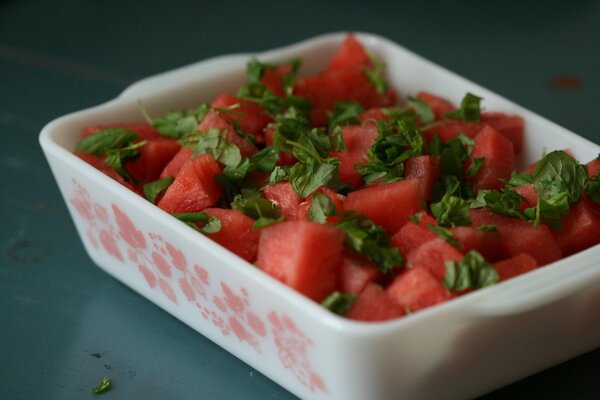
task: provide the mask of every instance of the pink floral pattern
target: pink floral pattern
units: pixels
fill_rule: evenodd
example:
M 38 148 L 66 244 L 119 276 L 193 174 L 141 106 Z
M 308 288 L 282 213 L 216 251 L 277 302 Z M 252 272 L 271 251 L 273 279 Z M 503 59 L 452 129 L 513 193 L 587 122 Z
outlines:
M 223 335 L 248 346 L 259 354 L 264 354 L 266 349 L 275 351 L 280 362 L 305 386 L 312 391 L 327 392 L 325 383 L 319 374 L 312 369 L 308 355 L 308 349 L 315 344 L 288 316 L 272 311 L 264 318 L 253 310 L 248 290 L 243 287 L 236 289 L 224 281 L 211 282 L 209 271 L 198 264 L 191 263 L 184 253 L 157 233 L 150 232 L 146 233 L 139 229 L 122 209 L 115 204 L 111 204 L 108 208 L 92 200 L 87 190 L 73 179 L 73 193 L 69 201 L 85 223 L 85 237 L 94 249 L 101 250 L 121 263 L 131 267 L 142 276 L 149 289 L 158 291 L 174 305 L 180 306 L 184 302 L 195 306 L 201 318 L 209 323 Z

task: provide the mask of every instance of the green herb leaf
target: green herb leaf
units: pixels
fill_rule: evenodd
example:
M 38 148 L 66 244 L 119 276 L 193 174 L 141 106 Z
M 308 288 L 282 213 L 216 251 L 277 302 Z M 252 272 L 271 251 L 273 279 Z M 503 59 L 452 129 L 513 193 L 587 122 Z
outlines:
M 268 146 L 251 156 L 249 161 L 250 163 L 249 169 L 262 172 L 272 172 L 276 165 L 279 160 L 279 150 L 272 146 Z
M 338 101 L 334 103 L 334 109 L 332 113 L 330 113 L 329 118 L 328 127 L 329 125 L 329 131 L 332 131 L 335 127 L 343 125 L 354 125 L 360 123 L 360 115 L 363 113 L 364 109 L 361 104 L 357 102 L 347 101 Z
M 478 229 L 483 232 L 497 232 L 497 226 L 494 224 L 485 224 L 477 227 L 477 229 Z
M 419 98 L 408 97 L 408 105 L 412 107 L 419 117 L 419 118 L 423 124 L 428 124 L 435 120 L 435 115 L 431 107 L 423 100 Z
M 274 203 L 269 200 L 262 197 L 256 194 L 249 197 L 245 197 L 241 195 L 237 195 L 231 204 L 232 208 L 256 220 L 253 226 L 254 229 L 258 229 L 274 223 L 280 222 L 284 219 L 279 210 Z
M 390 239 L 385 229 L 375 223 L 363 215 L 355 212 L 344 212 L 340 217 L 340 221 L 334 225 L 345 232 L 345 246 L 363 255 L 377 266 L 380 271 L 387 273 L 391 271 L 402 264 L 404 260 L 398 249 L 394 247 L 388 247 Z
M 476 199 L 470 205 L 471 208 L 480 208 L 485 207 L 497 214 L 522 219 L 526 218 L 520 210 L 520 202 L 523 197 L 513 190 L 509 189 L 505 189 L 503 192 L 492 190 L 480 190 Z
M 356 294 L 339 292 L 340 291 L 335 291 L 327 297 L 322 301 L 321 305 L 327 309 L 338 315 L 346 316 L 352 307 L 358 296 Z
M 76 150 L 83 153 L 88 153 L 100 156 L 106 155 L 108 151 L 123 148 L 129 146 L 138 136 L 136 132 L 134 131 L 122 128 L 105 128 L 97 131 L 83 139 L 76 145 Z
M 135 182 L 134 178 L 124 166 L 127 161 L 135 160 L 140 154 L 137 149 L 145 145 L 147 141 L 142 141 L 135 143 L 130 143 L 124 147 L 106 150 L 106 154 L 105 163 L 115 170 L 120 175 L 130 182 Z
M 459 109 L 451 111 L 445 114 L 445 116 L 451 119 L 461 120 L 467 122 L 479 122 L 481 113 L 480 105 L 482 98 L 474 95 L 468 92 L 463 98 Z
M 470 165 L 465 174 L 467 178 L 470 178 L 476 175 L 479 171 L 483 165 L 485 161 L 485 158 L 481 157 L 474 157 L 473 159 L 473 163 Z
M 323 224 L 327 222 L 327 218 L 336 214 L 337 210 L 333 202 L 330 197 L 324 194 L 317 192 L 316 191 L 313 195 L 312 201 L 308 211 L 308 218 L 313 221 L 318 222 Z
M 452 236 L 452 232 L 450 229 L 428 223 L 426 225 L 429 230 L 449 243 L 453 246 L 459 249 L 462 249 L 462 246 L 460 242 Z
M 168 177 L 147 183 L 143 186 L 144 196 L 147 200 L 154 204 L 158 195 L 168 188 L 172 183 L 175 179 L 172 177 Z
M 384 64 L 379 57 L 378 57 L 373 53 L 367 50 L 367 54 L 370 60 L 373 67 L 371 68 L 363 68 L 363 72 L 371 84 L 375 89 L 377 93 L 382 94 L 386 93 L 388 89 L 388 85 L 386 81 L 383 77 Z
M 178 139 L 182 137 L 186 134 L 197 130 L 198 126 L 212 106 L 207 103 L 202 103 L 195 108 L 179 110 L 173 110 L 168 112 L 161 118 L 150 119 L 150 118 L 144 110 L 145 116 L 156 130 L 163 136 L 171 138 Z
M 463 226 L 467 226 L 472 225 L 468 215 L 469 203 L 462 198 L 454 195 L 460 188 L 460 184 L 457 180 L 453 187 L 449 188 L 440 201 L 431 204 L 431 211 L 437 220 L 439 225 L 448 227 Z
M 578 202 L 585 187 L 588 179 L 586 166 L 582 165 L 567 153 L 559 150 L 549 153 L 538 162 L 535 169 L 535 188 L 539 198 L 548 201 L 559 193 L 565 192 L 568 197 L 568 203 L 573 204 Z
M 518 173 L 515 171 L 513 171 L 510 180 L 505 185 L 515 187 L 534 183 L 535 179 L 533 175 L 534 174 L 526 173 Z
M 94 394 L 101 394 L 106 392 L 110 390 L 112 386 L 110 379 L 108 377 L 104 377 L 99 385 L 97 386 L 92 390 Z
M 586 186 L 586 194 L 588 198 L 592 201 L 596 203 L 600 203 L 600 171 L 596 175 L 590 178 Z
M 176 218 L 181 221 L 185 223 L 189 226 L 202 233 L 215 233 L 220 231 L 221 227 L 221 222 L 219 218 L 214 216 L 211 216 L 203 212 L 194 212 L 190 213 L 183 213 L 171 214 Z M 204 223 L 204 225 L 199 228 L 198 223 Z
M 327 186 L 331 183 L 337 180 L 339 172 L 339 160 L 336 158 L 330 158 L 320 161 L 314 158 L 307 158 L 305 162 L 299 162 L 293 165 L 289 170 L 288 178 L 294 190 L 300 198 L 306 198 L 320 187 Z
M 478 289 L 495 284 L 499 279 L 499 275 L 490 263 L 485 260 L 481 254 L 471 249 L 464 257 L 461 261 L 445 261 L 446 273 L 442 282 L 447 289 L 453 292 L 459 292 L 468 289 Z

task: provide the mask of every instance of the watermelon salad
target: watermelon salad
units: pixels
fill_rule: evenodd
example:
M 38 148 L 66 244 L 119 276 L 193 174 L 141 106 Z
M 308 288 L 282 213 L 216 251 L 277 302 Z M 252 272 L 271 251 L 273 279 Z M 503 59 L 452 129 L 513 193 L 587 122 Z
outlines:
M 380 321 L 401 317 L 535 269 L 600 243 L 600 159 L 578 161 L 565 149 L 548 152 L 537 163 L 519 171 L 514 160 L 524 151 L 524 125 L 521 116 L 481 110 L 482 98 L 467 92 L 458 106 L 428 91 L 401 96 L 385 81 L 384 64 L 350 33 L 322 72 L 311 76 L 296 76 L 301 60 L 275 64 L 252 59 L 247 63 L 247 81 L 234 93 L 224 93 L 191 109 L 171 111 L 161 116 L 151 116 L 139 105 L 146 122 L 86 127 L 74 153 L 107 175 L 268 274 L 339 315 L 362 321 Z

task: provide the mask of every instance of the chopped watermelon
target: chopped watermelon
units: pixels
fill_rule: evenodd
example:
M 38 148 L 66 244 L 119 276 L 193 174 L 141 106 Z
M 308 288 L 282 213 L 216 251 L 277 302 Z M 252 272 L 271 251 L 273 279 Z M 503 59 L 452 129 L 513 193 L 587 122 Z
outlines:
M 368 54 L 362 45 L 353 34 L 349 34 L 334 55 L 326 69 L 327 70 L 331 70 L 355 67 L 369 67 L 371 64 Z
M 269 226 L 261 230 L 256 265 L 265 272 L 315 301 L 320 301 L 335 290 L 337 273 L 341 256 L 344 233 L 333 227 L 313 222 L 299 220 L 285 222 Z
M 405 315 L 405 308 L 397 304 L 382 287 L 374 283 L 369 283 L 357 298 L 352 307 L 348 313 L 347 317 L 354 320 L 368 322 L 373 322 L 384 321 L 396 318 Z
M 273 68 L 266 68 L 260 81 L 264 85 L 272 92 L 278 96 L 283 97 L 285 94 L 284 88 L 282 82 L 284 76 L 292 71 L 292 64 L 283 64 Z
M 536 269 L 538 266 L 536 260 L 527 253 L 521 253 L 513 257 L 494 263 L 493 266 L 497 272 L 501 281 L 509 279 L 530 271 Z
M 492 262 L 501 259 L 503 256 L 503 251 L 501 246 L 500 235 L 494 231 L 483 231 L 471 226 L 461 226 L 457 227 L 451 228 L 452 233 L 452 237 L 460 243 L 462 252 L 466 254 L 469 251 L 474 250 L 478 252 L 487 260 Z
M 340 182 L 348 184 L 353 188 L 358 188 L 364 183 L 356 169 L 356 165 L 367 164 L 366 158 L 368 149 L 374 144 L 378 134 L 376 126 L 371 124 L 366 126 L 344 126 L 342 129 L 342 135 L 346 149 L 343 151 L 332 152 L 330 156 L 339 158 L 340 163 L 339 170 Z
M 423 199 L 420 185 L 418 179 L 407 179 L 397 182 L 373 186 L 365 188 L 349 193 L 347 198 L 344 203 L 345 209 L 358 211 L 386 229 L 391 234 L 395 233 L 408 221 L 408 217 L 416 213 L 422 209 L 422 205 Z
M 192 158 L 193 154 L 193 150 L 189 148 L 185 147 L 181 147 L 180 149 L 166 165 L 160 174 L 160 178 L 173 177 L 177 175 L 181 168 L 186 162 Z
M 337 290 L 347 293 L 359 293 L 363 291 L 368 284 L 375 281 L 381 274 L 375 265 L 357 254 L 347 250 L 342 253 L 341 262 L 337 280 Z
M 216 175 L 222 173 L 218 164 L 209 154 L 203 154 L 185 162 L 173 181 L 166 191 L 164 195 L 158 203 L 158 207 L 170 213 L 175 213 L 198 212 L 203 210 L 208 207 L 213 206 L 220 199 L 221 189 L 215 180 Z
M 386 291 L 396 304 L 409 312 L 413 312 L 450 300 L 453 296 L 443 285 L 440 279 L 433 274 L 426 268 L 415 268 L 408 269 L 398 276 L 389 286 Z
M 481 113 L 481 121 L 482 125 L 489 125 L 513 143 L 514 152 L 517 154 L 521 153 L 523 149 L 524 139 L 524 123 L 523 118 L 519 116 L 509 115 L 498 112 L 488 112 L 490 111 Z
M 156 129 L 150 125 L 146 123 L 118 123 L 120 124 L 97 125 L 91 126 L 83 129 L 81 135 L 82 138 L 86 137 L 100 130 L 108 128 L 121 128 L 135 131 L 138 136 L 138 141 L 145 140 L 157 140 L 164 139 L 164 137 L 160 135 Z
M 402 254 L 407 254 L 421 245 L 438 237 L 437 235 L 429 229 L 427 227 L 428 224 L 437 225 L 435 218 L 424 212 L 418 225 L 409 220 L 397 233 L 392 236 L 391 240 L 391 244 L 399 249 Z
M 128 182 L 121 176 L 112 168 L 108 166 L 105 162 L 105 157 L 92 154 L 75 151 L 75 155 L 83 160 L 106 175 L 113 179 L 137 194 L 141 194 L 140 190 L 129 182 Z
M 537 203 L 538 198 L 537 194 L 535 190 L 534 184 L 527 184 L 519 186 L 514 188 L 515 192 L 516 192 L 523 197 L 520 204 L 520 210 L 523 211 L 527 208 L 535 207 Z
M 293 220 L 298 219 L 299 208 L 301 200 L 294 190 L 290 182 L 285 181 L 284 181 L 273 184 L 267 185 L 264 190 L 264 196 L 275 204 L 280 210 L 286 220 Z
M 447 100 L 438 96 L 432 94 L 428 92 L 421 91 L 417 93 L 415 97 L 422 100 L 429 105 L 434 113 L 436 120 L 440 120 L 444 118 L 444 114 L 457 108 L 451 103 Z
M 203 131 L 207 131 L 211 129 L 222 129 L 226 131 L 228 141 L 240 148 L 241 156 L 250 156 L 254 154 L 258 151 L 257 147 L 249 140 L 239 135 L 234 129 L 231 123 L 219 112 L 212 109 L 207 112 L 197 129 Z
M 325 187 L 320 187 L 316 192 L 326 195 L 332 202 L 336 209 L 337 213 L 343 212 L 343 196 L 339 194 L 332 189 Z M 312 194 L 299 204 L 296 216 L 297 219 L 308 219 L 308 213 L 313 201 L 314 195 Z
M 232 209 L 212 208 L 208 208 L 203 211 L 212 216 L 219 218 L 221 222 L 221 229 L 215 233 L 206 233 L 205 235 L 237 255 L 249 262 L 253 262 L 256 258 L 260 233 L 253 228 L 254 220 L 240 212 Z
M 463 253 L 440 237 L 434 239 L 426 242 L 406 255 L 407 263 L 409 267 L 414 269 L 421 268 L 427 269 L 436 279 L 441 280 L 445 276 L 446 272 L 445 262 L 450 260 L 455 261 L 463 260 Z
M 174 140 L 166 138 L 155 140 L 150 140 L 144 145 L 138 149 L 140 156 L 134 160 L 126 164 L 126 167 L 135 179 L 141 183 L 147 183 L 158 179 L 165 167 L 179 151 L 181 146 Z
M 405 163 L 405 170 L 404 174 L 406 178 L 414 178 L 418 179 L 424 200 L 431 201 L 432 197 L 433 184 L 440 178 L 440 160 L 439 156 L 423 155 L 425 156 L 410 157 Z
M 221 111 L 221 115 L 231 122 L 238 122 L 242 130 L 255 136 L 261 140 L 265 140 L 262 134 L 263 130 L 272 120 L 266 112 L 256 103 L 241 99 L 225 93 L 221 93 L 212 103 L 212 107 L 219 108 L 225 108 L 231 106 L 238 105 L 237 107 L 227 112 Z
M 515 156 L 512 142 L 492 128 L 486 125 L 475 137 L 475 144 L 471 156 L 472 159 L 479 158 L 484 158 L 483 164 L 477 173 L 471 179 L 474 190 L 487 189 L 499 189 L 504 186 L 502 180 L 508 181 L 515 166 Z
M 582 201 L 571 207 L 569 215 L 562 219 L 562 229 L 557 232 L 553 232 L 564 257 L 593 246 L 600 243 L 600 214 L 585 201 Z

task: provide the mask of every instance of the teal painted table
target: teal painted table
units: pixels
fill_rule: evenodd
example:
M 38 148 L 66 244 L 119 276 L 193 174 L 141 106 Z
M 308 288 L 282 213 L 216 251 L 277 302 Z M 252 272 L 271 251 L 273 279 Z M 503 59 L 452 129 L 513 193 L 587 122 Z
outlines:
M 525 1 L 511 7 L 479 1 L 453 5 L 446 2 L 400 2 L 308 1 L 291 5 L 284 2 L 156 2 L 150 1 L 0 1 L 0 161 L 4 173 L 0 204 L 0 398 L 13 399 L 93 399 L 92 389 L 104 375 L 112 378 L 115 388 L 101 398 L 111 399 L 290 399 L 289 393 L 96 268 L 84 252 L 36 140 L 44 123 L 63 114 L 109 100 L 136 79 L 220 54 L 270 49 L 328 31 L 359 30 L 382 34 L 596 142 L 600 142 L 600 48 L 600 3 L 593 1 L 563 3 Z M 600 350 L 596 350 L 488 395 L 485 399 L 554 398 L 600 399 Z

